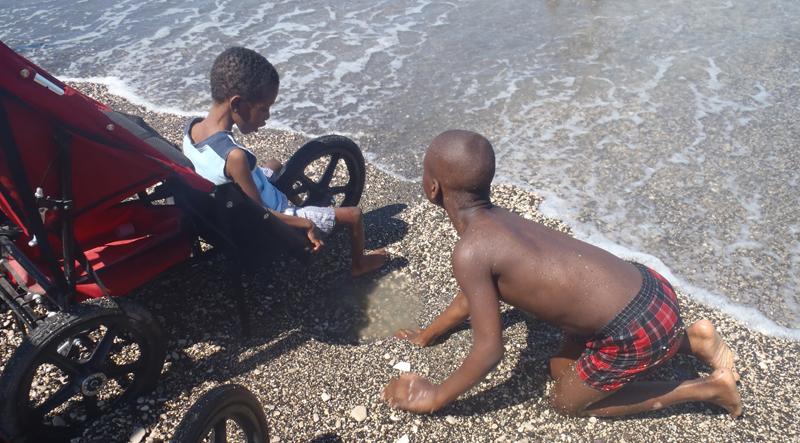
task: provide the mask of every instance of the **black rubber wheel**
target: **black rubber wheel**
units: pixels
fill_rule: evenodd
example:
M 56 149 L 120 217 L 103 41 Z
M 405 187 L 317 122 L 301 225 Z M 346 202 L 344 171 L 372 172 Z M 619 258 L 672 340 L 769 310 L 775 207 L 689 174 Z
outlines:
M 245 441 L 249 443 L 263 443 L 269 441 L 268 427 L 262 406 L 257 398 L 243 386 L 235 384 L 227 384 L 215 388 L 203 395 L 189 410 L 183 418 L 177 428 L 173 439 L 174 443 L 186 443 L 205 442 L 224 443 L 230 441 Z
M 26 338 L 10 358 L 0 379 L 0 430 L 13 440 L 42 441 L 64 441 L 78 435 L 85 425 L 101 414 L 154 389 L 165 359 L 165 340 L 160 326 L 146 310 L 127 300 L 111 301 L 104 298 L 85 302 L 49 317 Z
M 291 201 L 300 206 L 355 206 L 359 202 L 364 188 L 366 173 L 364 158 L 358 145 L 346 137 L 335 135 L 327 135 L 312 140 L 302 146 L 286 163 L 275 183 L 278 189 L 285 193 Z

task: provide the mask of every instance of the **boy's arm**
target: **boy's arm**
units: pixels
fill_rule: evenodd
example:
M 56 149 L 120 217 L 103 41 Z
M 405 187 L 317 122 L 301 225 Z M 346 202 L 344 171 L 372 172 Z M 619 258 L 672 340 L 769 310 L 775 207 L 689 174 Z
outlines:
M 460 367 L 439 386 L 434 385 L 416 374 L 405 374 L 398 379 L 392 380 L 384 391 L 384 397 L 394 406 L 414 412 L 427 413 L 435 411 L 449 404 L 484 378 L 500 360 L 504 352 L 499 307 L 499 296 L 492 273 L 491 264 L 486 262 L 487 256 L 479 252 L 474 254 L 463 250 L 454 254 L 453 266 L 455 275 L 468 301 L 469 313 L 473 335 L 473 345 L 469 354 Z
M 465 321 L 469 315 L 469 305 L 465 296 L 461 290 L 456 295 L 446 309 L 435 318 L 430 325 L 423 329 L 406 329 L 400 330 L 395 333 L 395 338 L 405 339 L 422 347 L 426 347 L 442 335 Z
M 251 174 L 250 167 L 245 151 L 241 149 L 233 149 L 227 156 L 225 167 L 225 171 L 231 178 L 243 191 L 250 198 L 261 206 L 263 205 L 259 192 Z M 311 221 L 303 218 L 284 214 L 268 208 L 269 211 L 280 220 L 290 226 L 305 230 L 308 238 L 312 245 L 312 252 L 317 252 L 323 244 L 315 226 Z

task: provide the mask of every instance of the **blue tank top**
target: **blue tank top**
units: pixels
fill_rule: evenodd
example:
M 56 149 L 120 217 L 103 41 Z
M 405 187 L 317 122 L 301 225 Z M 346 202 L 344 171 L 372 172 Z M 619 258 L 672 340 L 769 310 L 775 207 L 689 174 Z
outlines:
M 188 122 L 184 129 L 182 147 L 184 155 L 191 160 L 197 173 L 217 185 L 232 181 L 225 173 L 226 158 L 233 149 L 241 149 L 246 152 L 252 175 L 264 206 L 270 209 L 283 212 L 289 205 L 286 195 L 281 192 L 270 182 L 262 169 L 257 166 L 257 158 L 252 152 L 236 141 L 230 131 L 220 131 L 197 143 L 193 143 L 190 134 L 191 127 L 196 123 L 203 120 L 201 118 L 195 118 Z

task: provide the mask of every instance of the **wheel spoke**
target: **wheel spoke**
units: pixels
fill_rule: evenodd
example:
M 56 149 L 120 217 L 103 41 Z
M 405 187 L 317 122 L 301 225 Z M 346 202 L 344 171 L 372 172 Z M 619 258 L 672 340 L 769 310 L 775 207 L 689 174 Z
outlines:
M 106 359 L 117 335 L 115 331 L 109 328 L 103 337 L 98 343 L 95 349 L 89 359 L 88 364 L 91 368 L 95 369 L 100 367 L 102 361 Z
M 82 364 L 62 355 L 55 350 L 44 354 L 44 361 L 51 363 L 63 371 L 67 375 L 72 378 L 78 378 L 84 371 L 82 368 Z
M 33 413 L 39 420 L 56 408 L 67 402 L 72 397 L 80 391 L 79 386 L 75 383 L 70 383 L 63 386 L 55 393 L 33 410 Z
M 117 377 L 133 373 L 141 367 L 140 360 L 135 362 L 122 365 L 110 364 L 106 365 L 103 371 L 105 375 L 109 378 L 117 378 Z
M 92 417 L 100 415 L 100 409 L 98 405 L 98 400 L 96 395 L 92 395 L 90 396 L 84 396 L 83 404 L 85 412 L 88 417 Z
M 321 178 L 318 183 L 320 186 L 327 187 L 332 179 L 337 166 L 340 159 L 341 159 L 341 155 L 335 153 L 331 155 L 330 161 L 327 166 Z
M 338 186 L 340 187 L 336 187 L 330 188 L 329 193 L 332 195 L 342 194 L 346 193 L 350 191 L 350 186 Z
M 227 443 L 227 431 L 226 426 L 227 420 L 224 418 L 214 425 L 214 443 Z
M 313 187 L 314 183 L 311 179 L 304 175 L 302 175 L 294 182 L 300 182 L 300 186 L 293 186 L 289 188 L 285 194 L 290 197 L 303 193 L 308 191 L 310 187 Z

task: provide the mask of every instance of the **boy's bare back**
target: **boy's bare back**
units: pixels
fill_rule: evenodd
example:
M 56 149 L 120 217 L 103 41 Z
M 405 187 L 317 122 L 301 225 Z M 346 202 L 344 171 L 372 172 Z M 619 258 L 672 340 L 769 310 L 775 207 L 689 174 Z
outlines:
M 560 327 L 571 335 L 588 336 L 601 329 L 637 294 L 642 282 L 641 274 L 635 266 L 605 251 L 496 206 L 477 210 L 468 228 L 462 235 L 453 253 L 454 274 L 463 288 L 477 285 L 476 280 L 490 278 L 495 281 L 499 297 L 505 302 L 519 308 L 540 319 Z M 475 298 L 482 294 L 469 294 Z

